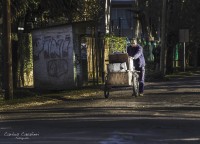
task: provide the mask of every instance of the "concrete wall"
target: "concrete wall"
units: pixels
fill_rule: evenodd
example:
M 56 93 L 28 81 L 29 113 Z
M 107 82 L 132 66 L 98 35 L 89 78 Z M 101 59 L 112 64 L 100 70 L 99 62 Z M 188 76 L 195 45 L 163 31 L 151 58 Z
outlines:
M 48 28 L 44 29 L 35 30 L 32 32 L 33 40 L 33 48 L 34 64 L 33 62 L 34 68 L 34 84 L 35 88 L 42 89 L 60 90 L 65 89 L 72 88 L 76 86 L 75 82 L 74 65 L 74 55 L 73 44 L 72 27 L 73 26 L 69 25 L 68 26 L 64 26 Z

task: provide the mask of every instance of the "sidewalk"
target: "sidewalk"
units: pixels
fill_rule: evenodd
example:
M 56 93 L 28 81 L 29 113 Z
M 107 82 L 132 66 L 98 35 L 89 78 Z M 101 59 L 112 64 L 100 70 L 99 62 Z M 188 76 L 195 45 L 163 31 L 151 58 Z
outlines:
M 147 83 L 146 88 L 146 98 L 143 99 L 143 102 L 148 103 L 151 108 L 152 106 L 152 109 L 156 109 L 156 107 L 160 107 L 157 109 L 164 110 L 168 110 L 175 114 L 173 115 L 175 116 L 182 115 L 195 117 L 199 117 L 200 111 L 200 74 L 198 73 L 197 73 L 190 76 L 182 76 L 173 78 L 168 81 L 162 82 L 151 82 Z
M 104 99 L 103 89 L 90 89 L 93 91 L 87 90 L 80 90 L 68 92 L 61 92 L 41 95 L 36 97 L 34 97 L 27 102 L 25 101 L 21 103 L 14 105 L 12 103 L 7 105 L 1 106 L 0 111 L 7 111 L 7 110 L 11 111 L 19 109 L 26 109 L 49 108 L 55 108 L 72 107 L 70 106 L 77 107 L 82 107 L 83 102 L 87 101 L 90 105 L 95 107 L 108 104 L 111 101 L 117 99 L 124 98 L 122 101 L 126 103 L 131 99 L 134 104 L 135 102 L 140 103 L 137 105 L 148 105 L 152 104 L 154 106 L 156 101 L 158 106 L 162 106 L 163 103 L 169 106 L 176 105 L 176 106 L 185 105 L 189 107 L 200 106 L 200 74 L 199 73 L 189 76 L 182 76 L 169 79 L 168 81 L 146 82 L 145 87 L 145 95 L 143 98 L 139 97 L 140 98 L 135 98 L 131 97 L 132 90 L 131 86 L 130 88 L 118 91 L 112 91 L 110 95 L 109 99 Z M 97 104 L 97 101 L 103 101 L 101 102 Z

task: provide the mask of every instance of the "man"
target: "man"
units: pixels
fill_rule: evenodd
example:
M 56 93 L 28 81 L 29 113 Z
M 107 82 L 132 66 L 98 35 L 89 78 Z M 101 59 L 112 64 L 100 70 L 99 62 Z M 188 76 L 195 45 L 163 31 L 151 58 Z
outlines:
M 128 55 L 132 57 L 133 58 L 135 70 L 139 71 L 140 72 L 139 75 L 139 90 L 140 96 L 143 96 L 144 90 L 144 85 L 145 69 L 145 60 L 143 52 L 143 50 L 142 45 L 141 47 L 138 43 L 137 45 L 137 41 L 138 40 L 134 39 L 131 41 L 131 45 L 127 48 L 127 51 Z

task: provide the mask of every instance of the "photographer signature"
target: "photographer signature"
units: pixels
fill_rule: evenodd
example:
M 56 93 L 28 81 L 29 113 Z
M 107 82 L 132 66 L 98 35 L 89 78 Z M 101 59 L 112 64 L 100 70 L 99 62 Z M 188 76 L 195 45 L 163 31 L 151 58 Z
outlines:
M 5 132 L 4 135 L 6 137 L 14 137 L 18 140 L 27 140 L 31 138 L 32 137 L 36 137 L 40 136 L 39 132 L 35 133 L 37 132 Z

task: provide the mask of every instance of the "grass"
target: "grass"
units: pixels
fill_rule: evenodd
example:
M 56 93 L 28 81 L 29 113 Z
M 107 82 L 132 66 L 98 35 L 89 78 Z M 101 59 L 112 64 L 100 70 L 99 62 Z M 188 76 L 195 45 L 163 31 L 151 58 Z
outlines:
M 47 105 L 56 104 L 60 103 L 64 101 L 70 101 L 80 99 L 90 98 L 92 95 L 96 95 L 101 92 L 99 89 L 85 88 L 87 89 L 74 90 L 60 91 L 42 92 L 37 92 L 35 93 L 25 89 L 16 91 L 14 93 L 14 99 L 10 100 L 4 100 L 4 96 L 0 96 L 0 111 L 7 111 L 11 110 L 20 109 L 20 108 L 24 109 L 32 107 L 42 106 Z
M 200 71 L 188 71 L 184 72 L 175 72 L 172 74 L 164 76 L 167 78 L 181 78 L 187 76 L 191 76 L 195 74 L 200 74 Z
M 176 78 L 182 78 L 187 76 L 191 76 L 195 74 L 200 74 L 200 70 L 188 70 L 184 72 L 178 71 L 176 71 L 171 74 L 168 74 L 163 77 L 162 73 L 161 72 L 149 71 L 146 72 L 146 80 L 147 82 L 156 81 L 166 81 Z
M 19 93 L 17 97 L 14 94 L 14 98 L 11 100 L 5 100 L 4 97 L 0 97 L 0 111 L 14 110 L 20 108 L 25 108 L 25 109 L 29 107 L 44 105 L 52 103 L 53 103 L 57 102 L 54 100 L 53 102 L 50 98 L 41 96 L 34 95 L 36 96 L 30 95 L 31 96 L 26 95 L 24 98 L 22 94 L 20 97 L 21 98 L 16 98 L 19 97 Z

